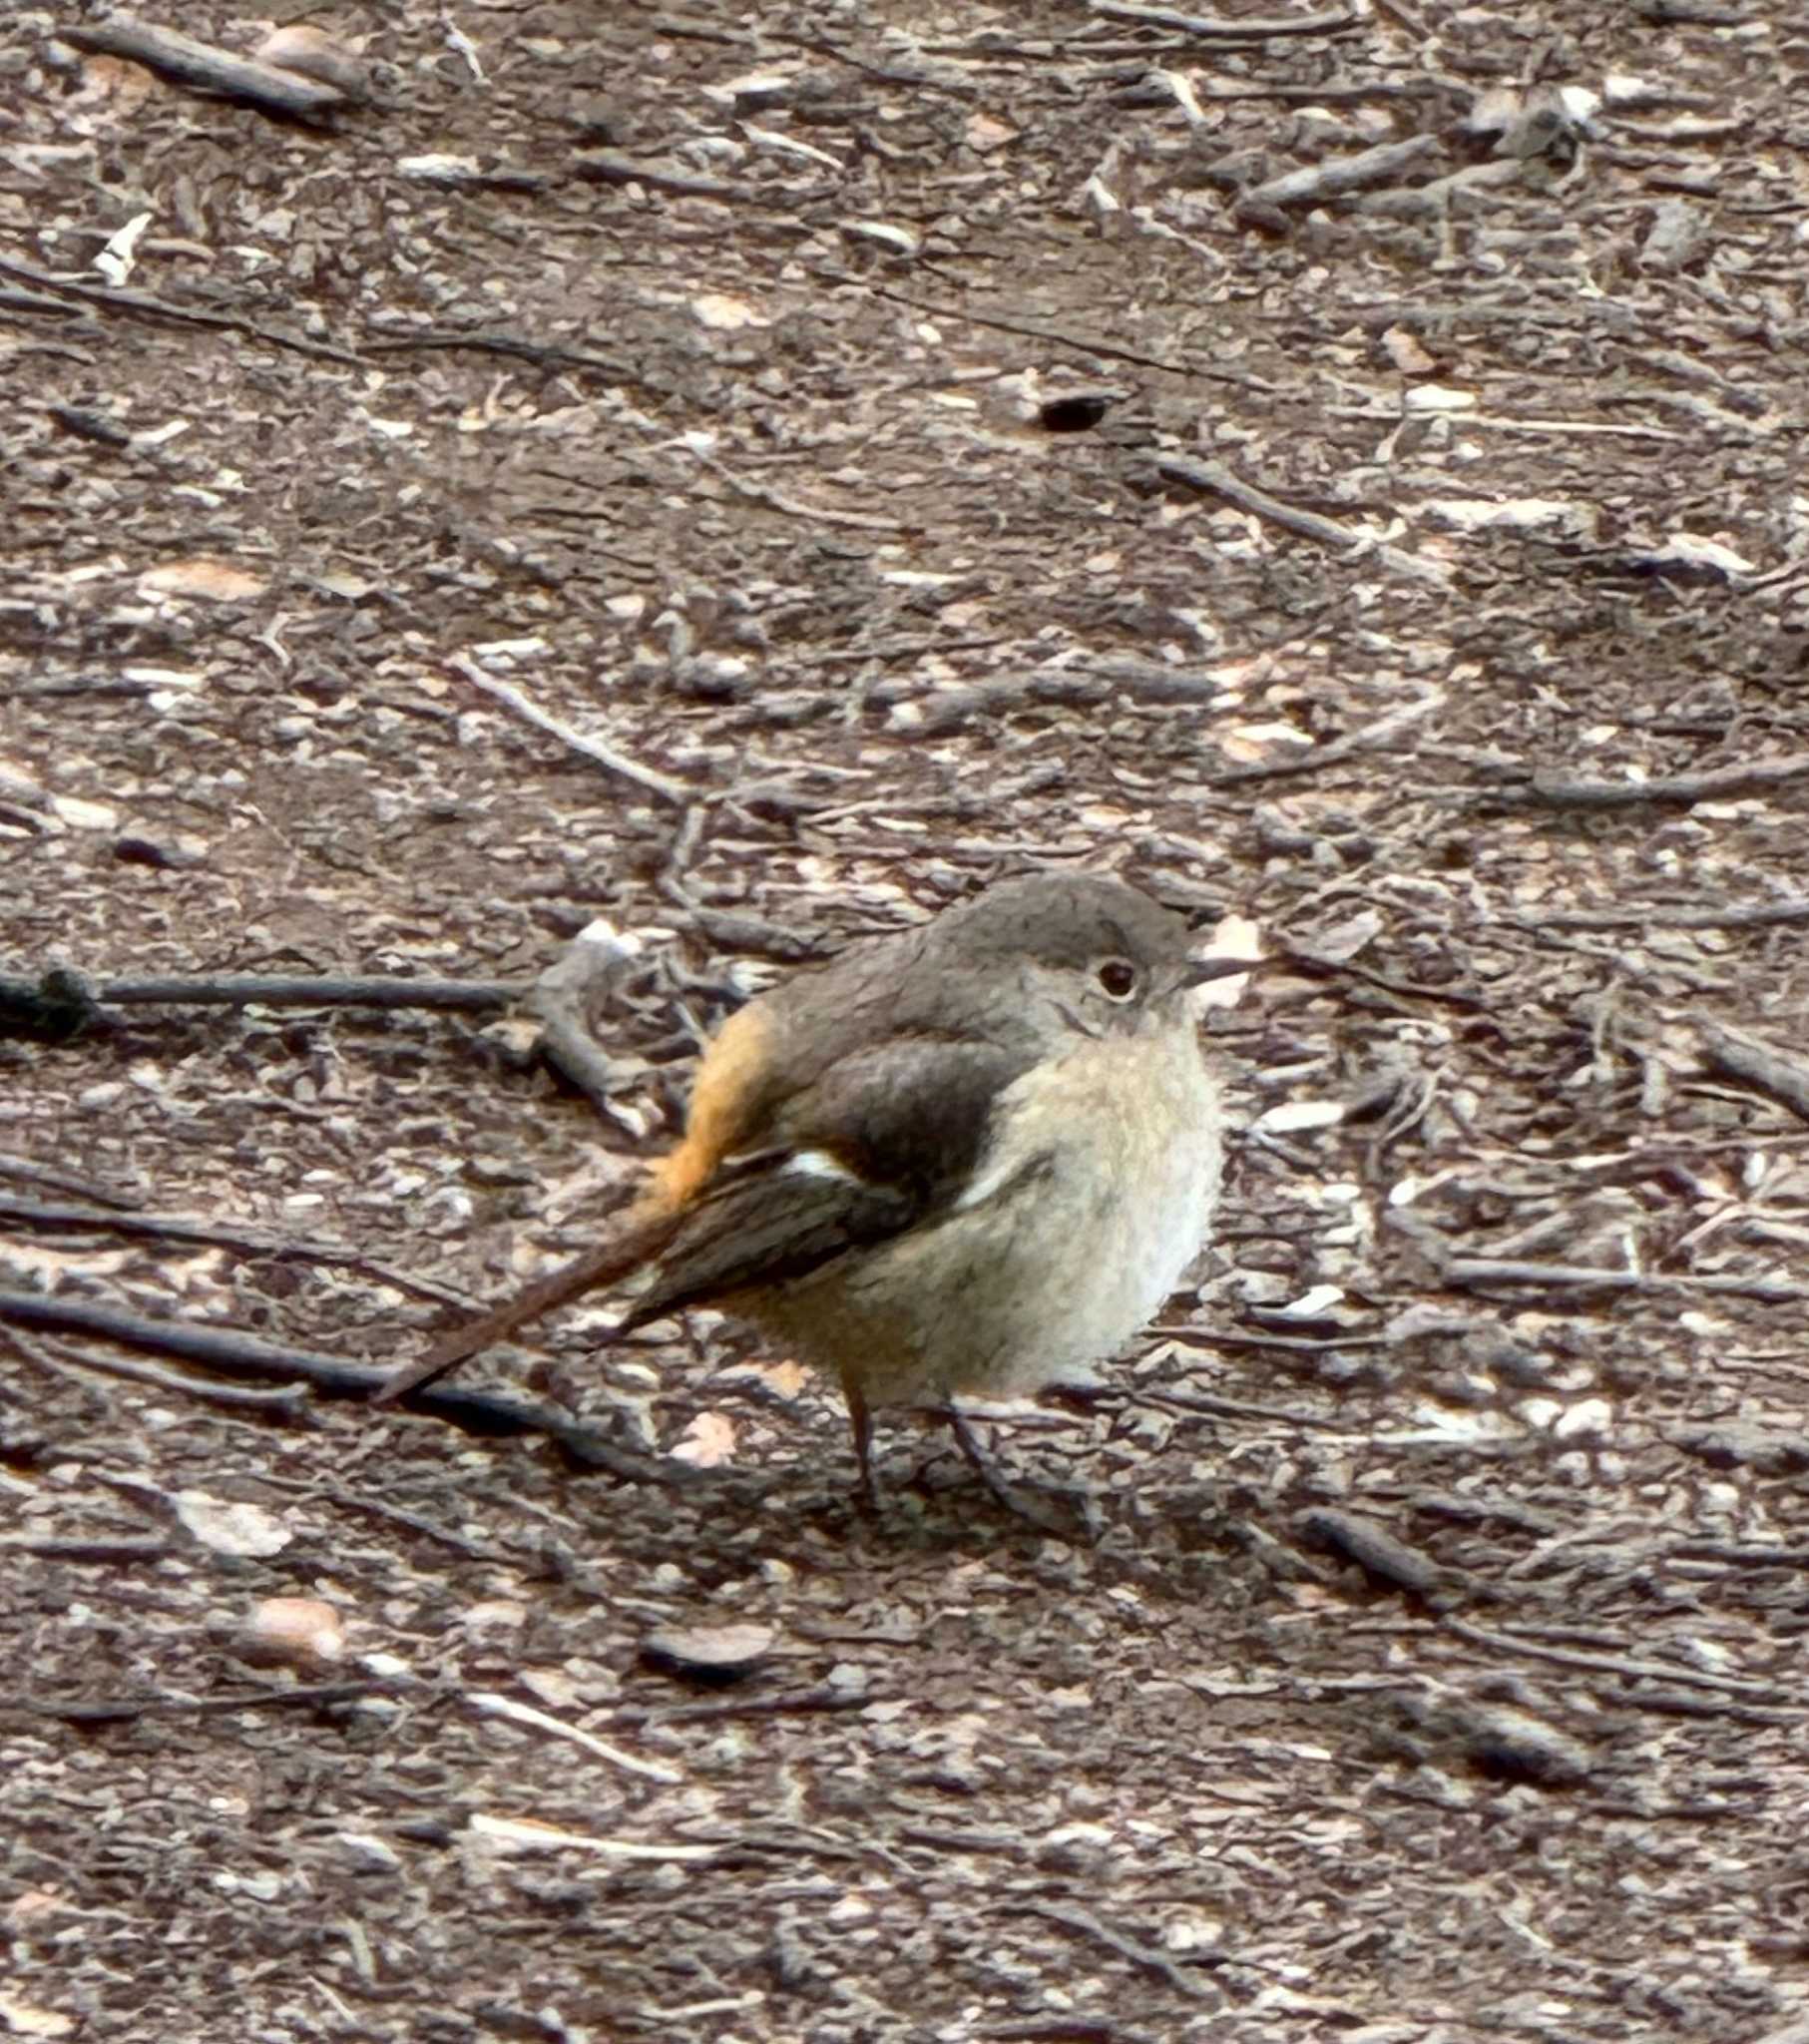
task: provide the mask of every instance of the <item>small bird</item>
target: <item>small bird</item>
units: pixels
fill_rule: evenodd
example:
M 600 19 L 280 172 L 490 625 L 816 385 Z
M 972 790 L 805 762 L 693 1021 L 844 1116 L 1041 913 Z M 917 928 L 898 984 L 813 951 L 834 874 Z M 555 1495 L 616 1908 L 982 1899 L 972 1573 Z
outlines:
M 1061 1380 L 1120 1346 L 1159 1306 L 1201 1248 L 1221 1178 L 1220 1104 L 1199 1045 L 1193 990 L 1205 980 L 1252 970 L 1250 959 L 1201 958 L 1181 917 L 1120 879 L 1046 873 L 1001 882 L 912 930 L 854 942 L 824 966 L 801 970 L 730 1017 L 699 1063 L 682 1140 L 654 1170 L 651 1187 L 609 1240 L 441 1342 L 388 1380 L 378 1397 L 394 1399 L 559 1303 L 634 1275 L 640 1281 L 619 1332 L 696 1305 L 738 1314 L 842 1385 L 864 1494 L 874 1500 L 870 1413 L 879 1406 L 929 1407 L 949 1420 L 966 1455 L 994 1483 L 955 1399 L 1022 1395 Z

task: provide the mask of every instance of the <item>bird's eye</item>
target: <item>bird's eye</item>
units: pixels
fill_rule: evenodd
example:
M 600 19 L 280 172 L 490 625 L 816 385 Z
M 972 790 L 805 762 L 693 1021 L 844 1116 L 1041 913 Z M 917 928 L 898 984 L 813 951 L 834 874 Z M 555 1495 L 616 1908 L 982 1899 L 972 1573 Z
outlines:
M 1133 965 L 1122 958 L 1107 958 L 1096 967 L 1096 977 L 1099 984 L 1108 996 L 1117 1001 L 1129 1000 L 1137 989 L 1138 976 Z

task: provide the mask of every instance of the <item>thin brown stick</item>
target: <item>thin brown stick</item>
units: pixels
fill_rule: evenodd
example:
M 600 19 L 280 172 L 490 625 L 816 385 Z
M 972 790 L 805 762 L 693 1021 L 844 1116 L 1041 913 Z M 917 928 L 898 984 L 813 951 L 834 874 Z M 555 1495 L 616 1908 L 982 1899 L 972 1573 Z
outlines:
M 132 1236 L 173 1243 L 198 1243 L 233 1249 L 249 1256 L 341 1266 L 362 1271 L 400 1288 L 441 1303 L 462 1307 L 471 1302 L 458 1291 L 375 1261 L 352 1246 L 284 1238 L 252 1227 L 230 1227 L 174 1216 L 106 1211 L 28 1201 L 0 1193 L 0 1221 L 54 1233 L 83 1232 Z
M 1453 1615 L 1442 1619 L 1445 1630 L 1470 1643 L 1504 1653 L 1530 1657 L 1577 1670 L 1616 1675 L 1631 1680 L 1660 1680 L 1765 1704 L 1788 1704 L 1788 1690 L 1756 1680 L 1630 1656 L 1610 1655 L 1579 1650 L 1524 1635 L 1491 1630 Z
M 1798 779 L 1809 778 L 1809 751 L 1749 762 L 1696 773 L 1613 781 L 1574 778 L 1550 769 L 1536 772 L 1524 792 L 1552 806 L 1601 809 L 1661 801 L 1689 803 L 1769 792 Z
M 1210 1991 L 1204 1983 L 1184 1971 L 1168 1954 L 1113 1928 L 1084 1908 L 1030 1900 L 1004 1902 L 1003 1913 L 1036 1916 L 1101 1944 L 1119 1956 L 1154 1974 L 1177 1991 L 1193 1999 L 1204 1999 Z M 1220 1954 L 1205 1955 L 1198 1963 L 1216 1965 L 1227 1963 Z
M 1436 136 L 1421 134 L 1314 165 L 1291 170 L 1251 189 L 1246 196 L 1247 205 L 1309 205 L 1386 181 L 1440 145 Z
M 1354 10 L 1339 8 L 1292 17 L 1252 17 L 1244 19 L 1198 16 L 1163 7 L 1135 3 L 1135 0 L 1089 0 L 1094 12 L 1111 19 L 1146 27 L 1163 28 L 1200 38 L 1242 41 L 1258 39 L 1336 34 L 1356 25 L 1358 16 Z
M 676 163 L 652 158 L 638 158 L 615 151 L 601 149 L 576 152 L 570 160 L 571 173 L 579 179 L 604 184 L 634 184 L 681 197 L 695 197 L 721 201 L 748 201 L 758 196 L 753 188 L 687 171 Z
M 291 1420 L 299 1419 L 308 1407 L 308 1393 L 302 1385 L 251 1385 L 200 1378 L 147 1360 L 115 1355 L 58 1353 L 12 1326 L 2 1337 L 46 1371 L 73 1375 L 85 1370 L 229 1407 L 248 1408 L 264 1414 Z
M 137 1566 L 161 1561 L 179 1551 L 177 1543 L 154 1536 L 0 1536 L 0 1558 L 17 1555 L 78 1566 Z
M 380 1368 L 263 1339 L 233 1327 L 155 1319 L 95 1300 L 30 1292 L 0 1291 L 0 1322 L 91 1335 L 145 1352 L 176 1355 L 235 1377 L 267 1381 L 301 1379 L 323 1397 L 366 1398 L 390 1382 Z M 410 1408 L 483 1437 L 502 1437 L 533 1433 L 551 1437 L 579 1466 L 604 1470 L 630 1481 L 683 1486 L 696 1474 L 684 1463 L 634 1453 L 561 1411 L 507 1395 L 452 1387 L 412 1389 Z
M 527 723 L 544 732 L 614 775 L 630 781 L 666 801 L 684 807 L 698 798 L 695 788 L 644 765 L 616 748 L 582 733 L 538 706 L 510 684 L 487 674 L 471 658 L 456 654 L 448 664 L 464 679 Z
M 40 270 L 0 256 L 0 274 L 14 276 L 55 293 L 65 294 L 112 311 L 159 320 L 247 334 L 271 345 L 320 359 L 361 367 L 358 354 L 245 315 L 179 304 L 147 292 L 101 284 Z
M 1297 756 L 1228 767 L 1210 776 L 1211 784 L 1222 786 L 1254 781 L 1301 776 L 1335 765 L 1351 757 L 1390 744 L 1404 730 L 1438 707 L 1439 699 L 1431 694 L 1378 719 L 1375 723 L 1347 733 L 1323 745 L 1303 747 Z
M 78 49 L 124 58 L 141 64 L 181 84 L 250 103 L 265 110 L 309 120 L 349 104 L 343 94 L 328 84 L 266 64 L 242 58 L 176 31 L 156 26 L 121 13 L 97 23 L 64 25 L 55 30 L 60 40 Z
M 330 1684 L 248 1692 L 233 1696 L 195 1698 L 167 1694 L 139 1699 L 59 1699 L 29 1695 L 0 1696 L 0 1711 L 13 1710 L 73 1723 L 105 1723 L 153 1715 L 205 1715 L 230 1713 L 250 1709 L 333 1706 L 377 1696 L 418 1691 L 429 1687 L 417 1678 L 403 1676 L 366 1678 Z
M 1656 1292 L 1674 1288 L 1748 1296 L 1780 1302 L 1809 1297 L 1809 1287 L 1784 1280 L 1752 1277 L 1649 1273 L 1613 1269 L 1461 1257 L 1449 1259 L 1440 1270 L 1443 1280 L 1456 1288 L 1498 1283 L 1592 1287 L 1621 1291 Z
M 53 967 L 36 980 L 0 976 L 0 1035 L 12 1031 L 66 1040 L 98 1025 L 106 1005 L 358 1006 L 389 1010 L 416 1008 L 479 1011 L 501 1008 L 530 991 L 526 984 L 362 976 L 182 975 L 108 981 L 97 985 L 67 968 Z
M 1329 1508 L 1316 1508 L 1301 1514 L 1296 1523 L 1304 1537 L 1361 1567 L 1367 1574 L 1422 1599 L 1453 1595 L 1464 1586 L 1463 1572 L 1446 1567 L 1373 1522 L 1354 1514 Z
M 142 1196 L 117 1190 L 69 1171 L 7 1154 L 0 1154 L 0 1178 L 37 1185 L 117 1211 L 125 1211 L 142 1208 L 145 1203 Z
M 1155 461 L 1156 472 L 1164 479 L 1204 493 L 1217 496 L 1281 528 L 1354 558 L 1371 554 L 1394 571 L 1443 587 L 1450 584 L 1450 573 L 1442 565 L 1391 544 L 1372 541 L 1371 537 L 1322 515 L 1293 506 L 1240 477 L 1222 463 L 1203 461 L 1185 455 L 1168 455 Z
M 550 341 L 545 342 L 501 329 L 422 328 L 405 332 L 380 331 L 366 337 L 361 344 L 366 353 L 436 350 L 459 350 L 500 355 L 550 369 L 574 368 L 591 370 L 664 396 L 672 395 L 672 386 L 647 370 L 611 356 Z
M 218 975 L 193 977 L 176 976 L 110 981 L 94 990 L 100 1001 L 121 1004 L 171 1003 L 211 1005 L 302 1005 L 479 1010 L 503 1006 L 527 993 L 527 985 L 508 982 L 420 979 L 397 976 L 295 976 Z
M 1809 1064 L 1789 1058 L 1770 1047 L 1707 1022 L 1700 1022 L 1709 1063 L 1717 1070 L 1771 1095 L 1803 1120 L 1809 1122 Z
M 1356 553 L 1363 547 L 1363 535 L 1328 517 L 1290 505 L 1235 474 L 1222 463 L 1202 461 L 1188 456 L 1172 456 L 1159 460 L 1156 467 L 1163 478 L 1221 498 L 1291 532 L 1342 552 Z
M 1764 927 L 1809 921 L 1809 895 L 1762 903 L 1696 909 L 1632 904 L 1616 909 L 1553 910 L 1539 918 L 1518 918 L 1521 927 L 1536 931 L 1544 929 L 1610 929 L 1629 926 L 1675 929 L 1707 929 Z

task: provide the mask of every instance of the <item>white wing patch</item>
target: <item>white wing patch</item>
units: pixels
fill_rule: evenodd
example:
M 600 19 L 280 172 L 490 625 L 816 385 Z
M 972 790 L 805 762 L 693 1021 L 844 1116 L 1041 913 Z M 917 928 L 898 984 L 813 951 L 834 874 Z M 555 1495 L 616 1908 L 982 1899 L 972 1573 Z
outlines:
M 828 1151 L 814 1149 L 796 1152 L 788 1158 L 784 1167 L 785 1172 L 801 1177 L 857 1185 L 866 1183 L 858 1174 L 850 1170 Z
M 996 1153 L 990 1168 L 970 1183 L 956 1204 L 957 1211 L 964 1211 L 987 1203 L 1018 1175 L 1025 1161 L 1023 1156 L 1001 1146 L 1003 1154 Z

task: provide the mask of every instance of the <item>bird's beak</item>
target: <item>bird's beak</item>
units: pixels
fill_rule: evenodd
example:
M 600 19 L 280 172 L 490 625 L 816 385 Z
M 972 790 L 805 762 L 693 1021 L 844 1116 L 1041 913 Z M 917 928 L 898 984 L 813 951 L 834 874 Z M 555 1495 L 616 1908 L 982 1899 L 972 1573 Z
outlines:
M 1165 997 L 1197 1009 L 1235 1005 L 1243 991 L 1239 981 L 1263 968 L 1267 961 L 1218 953 L 1196 956 L 1185 961 Z M 1216 981 L 1234 981 L 1216 993 L 1195 996 L 1197 990 Z
M 1189 960 L 1176 984 L 1178 988 L 1192 988 L 1218 979 L 1252 973 L 1259 969 L 1265 960 L 1218 955 L 1199 957 Z

